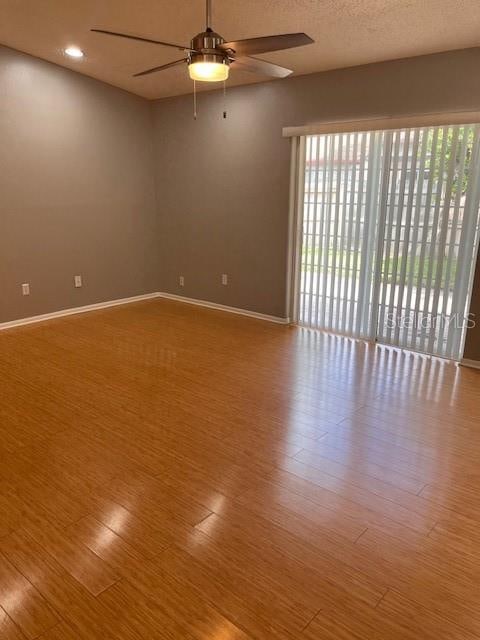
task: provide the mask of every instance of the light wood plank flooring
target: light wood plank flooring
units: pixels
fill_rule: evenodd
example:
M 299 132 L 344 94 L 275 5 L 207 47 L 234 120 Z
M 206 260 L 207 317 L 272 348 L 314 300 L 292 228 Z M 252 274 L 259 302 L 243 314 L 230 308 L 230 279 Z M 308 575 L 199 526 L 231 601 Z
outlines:
M 3 640 L 133 640 L 138 639 L 233 640 L 347 640 L 472 640 L 480 637 L 480 373 L 446 362 L 293 327 L 285 327 L 172 302 L 155 300 L 0 332 L 0 635 Z

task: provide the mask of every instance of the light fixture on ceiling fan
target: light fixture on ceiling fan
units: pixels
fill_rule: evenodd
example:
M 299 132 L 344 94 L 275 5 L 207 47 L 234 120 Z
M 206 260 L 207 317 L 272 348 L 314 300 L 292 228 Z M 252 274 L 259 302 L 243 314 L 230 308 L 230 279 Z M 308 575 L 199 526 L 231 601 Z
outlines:
M 211 26 L 212 20 L 212 0 L 206 0 L 206 29 L 192 38 L 190 47 L 183 46 L 143 37 L 99 29 L 90 29 L 94 32 L 171 47 L 183 51 L 186 55 L 181 59 L 134 74 L 134 77 L 143 76 L 187 63 L 190 77 L 193 81 L 212 82 L 225 81 L 228 77 L 230 68 L 259 73 L 276 78 L 282 78 L 291 74 L 292 70 L 249 56 L 311 44 L 313 40 L 304 33 L 295 33 L 275 35 L 226 42 L 223 37 L 214 31 Z

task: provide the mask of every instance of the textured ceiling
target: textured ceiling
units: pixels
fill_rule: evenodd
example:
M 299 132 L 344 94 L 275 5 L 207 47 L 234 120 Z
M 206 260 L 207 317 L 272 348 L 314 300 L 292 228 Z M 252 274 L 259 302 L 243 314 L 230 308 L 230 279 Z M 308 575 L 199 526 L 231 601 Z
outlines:
M 480 45 L 480 0 L 338 0 L 213 0 L 213 27 L 228 40 L 286 32 L 305 31 L 315 40 L 315 44 L 297 49 L 260 56 L 265 59 L 294 69 L 295 74 L 304 74 L 324 70 Z M 181 58 L 181 52 L 161 46 L 117 39 L 88 32 L 91 27 L 106 28 L 187 45 L 192 36 L 204 28 L 204 1 L 197 0 L 0 0 L 0 43 L 56 63 L 149 98 L 157 98 L 191 92 L 193 86 L 184 67 L 178 67 L 143 78 L 131 78 L 134 72 Z M 265 80 L 262 76 L 241 72 L 231 72 L 229 86 Z M 83 60 L 75 61 L 63 55 L 63 49 L 72 43 L 80 47 L 87 53 Z

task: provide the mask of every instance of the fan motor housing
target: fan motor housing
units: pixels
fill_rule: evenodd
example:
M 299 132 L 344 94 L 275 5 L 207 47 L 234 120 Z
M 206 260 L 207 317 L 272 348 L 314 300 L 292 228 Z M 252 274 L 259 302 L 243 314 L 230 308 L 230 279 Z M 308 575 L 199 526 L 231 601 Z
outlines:
M 215 49 L 217 45 L 225 42 L 224 38 L 215 32 L 211 30 L 207 30 L 196 35 L 191 41 L 191 47 L 193 50 L 200 51 L 205 50 L 203 49 L 211 50 Z
M 225 41 L 219 34 L 211 30 L 207 30 L 196 35 L 191 41 L 191 47 L 192 51 L 189 56 L 189 60 L 191 63 L 198 62 L 214 62 L 226 64 L 230 62 L 228 54 L 216 48 L 218 44 L 224 43 Z

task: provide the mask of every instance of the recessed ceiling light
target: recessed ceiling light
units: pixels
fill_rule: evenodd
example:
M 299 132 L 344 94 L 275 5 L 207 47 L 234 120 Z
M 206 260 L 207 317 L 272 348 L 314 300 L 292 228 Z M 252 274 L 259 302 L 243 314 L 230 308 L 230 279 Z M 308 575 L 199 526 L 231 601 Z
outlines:
M 65 49 L 65 54 L 66 54 L 71 57 L 76 58 L 81 58 L 85 55 L 84 54 L 82 50 L 75 46 L 70 46 Z

